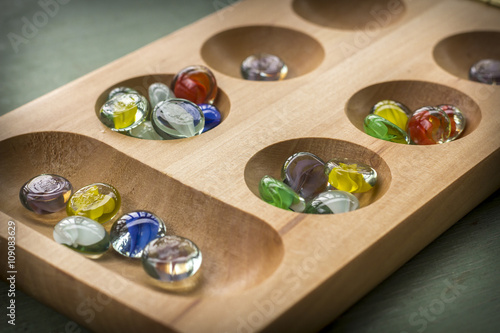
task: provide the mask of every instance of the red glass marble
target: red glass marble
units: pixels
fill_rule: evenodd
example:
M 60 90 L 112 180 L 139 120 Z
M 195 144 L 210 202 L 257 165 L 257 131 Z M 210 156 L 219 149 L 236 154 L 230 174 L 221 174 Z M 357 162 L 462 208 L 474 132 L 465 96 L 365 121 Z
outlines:
M 421 145 L 425 145 L 438 144 L 446 142 L 450 135 L 450 129 L 451 129 L 449 117 L 442 109 L 430 106 L 426 106 L 419 109 L 414 112 L 407 125 L 408 133 L 414 144 Z
M 208 104 L 212 104 L 216 97 L 218 91 L 216 80 L 212 72 L 207 67 L 196 65 L 197 66 L 192 66 L 182 69 L 174 78 L 172 84 L 172 90 L 177 98 L 186 99 L 196 104 L 200 104 L 204 103 Z

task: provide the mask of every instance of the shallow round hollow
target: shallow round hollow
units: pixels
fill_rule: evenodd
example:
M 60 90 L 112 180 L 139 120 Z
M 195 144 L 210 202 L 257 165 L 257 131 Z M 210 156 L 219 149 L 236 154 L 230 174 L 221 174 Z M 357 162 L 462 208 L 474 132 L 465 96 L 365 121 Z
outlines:
M 500 31 L 475 31 L 452 35 L 442 40 L 434 46 L 433 55 L 434 59 L 439 66 L 449 73 L 457 77 L 464 79 L 469 79 L 469 70 L 472 65 L 482 59 L 495 59 L 500 60 Z
M 96 101 L 95 108 L 96 116 L 99 118 L 100 109 L 106 101 L 111 90 L 117 87 L 123 86 L 131 88 L 137 91 L 149 100 L 148 93 L 148 89 L 151 84 L 158 82 L 163 83 L 170 87 L 175 74 L 155 74 L 151 75 L 145 75 L 132 78 L 116 83 L 101 93 Z M 221 123 L 228 117 L 231 104 L 228 95 L 218 86 L 218 94 L 213 104 L 217 107 L 221 114 Z M 152 111 L 150 107 L 150 112 Z
M 246 26 L 223 31 L 209 38 L 203 45 L 201 49 L 201 55 L 204 61 L 212 68 L 220 72 L 233 77 L 243 79 L 240 70 L 241 63 L 250 55 L 260 53 L 267 53 L 277 56 L 283 60 L 288 67 L 288 73 L 285 80 L 301 76 L 310 72 L 317 68 L 323 61 L 325 54 L 324 50 L 320 43 L 315 39 L 299 31 L 281 27 L 271 26 Z
M 405 6 L 403 0 L 363 0 L 359 1 L 339 0 L 294 0 L 292 4 L 293 9 L 297 15 L 310 22 L 333 29 L 352 30 L 360 30 L 365 31 L 369 34 L 381 28 L 391 25 L 400 19 L 405 14 Z
M 382 197 L 389 187 L 392 178 L 389 167 L 379 155 L 372 151 L 359 145 L 350 142 L 325 138 L 300 138 L 279 142 L 263 149 L 255 154 L 247 163 L 244 171 L 244 175 L 247 186 L 256 196 L 260 198 L 258 188 L 259 182 L 264 175 L 268 175 L 277 179 L 281 179 L 281 169 L 287 158 L 296 153 L 301 152 L 307 152 L 312 153 L 319 157 L 325 162 L 335 157 L 344 157 L 370 166 L 376 170 L 378 176 L 376 185 L 368 192 L 354 194 L 359 198 L 361 208 L 370 204 Z
M 442 104 L 451 104 L 459 108 L 462 112 L 466 119 L 466 126 L 464 130 L 457 140 L 466 136 L 474 131 L 481 121 L 481 112 L 479 107 L 475 101 L 462 92 L 447 86 L 430 82 L 420 81 L 389 81 L 371 85 L 360 90 L 347 101 L 345 113 L 354 126 L 364 133 L 363 122 L 365 118 L 370 112 L 371 108 L 378 102 L 382 100 L 394 100 L 403 104 L 409 108 L 412 112 L 423 106 L 436 106 Z

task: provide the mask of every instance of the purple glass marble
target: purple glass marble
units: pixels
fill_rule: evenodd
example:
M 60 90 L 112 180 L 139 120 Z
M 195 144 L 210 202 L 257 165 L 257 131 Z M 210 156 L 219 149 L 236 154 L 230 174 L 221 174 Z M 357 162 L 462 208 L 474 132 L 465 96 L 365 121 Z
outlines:
M 241 73 L 244 79 L 256 81 L 275 81 L 284 79 L 288 72 L 288 67 L 278 56 L 262 53 L 249 56 L 241 63 Z
M 50 214 L 64 209 L 72 193 L 73 189 L 71 183 L 63 177 L 51 174 L 42 174 L 31 179 L 22 186 L 19 193 L 20 200 L 24 207 L 38 214 Z
M 300 152 L 293 155 L 287 159 L 282 168 L 281 175 L 283 182 L 289 186 L 303 198 L 304 198 L 307 202 L 328 189 L 328 179 L 324 172 L 325 163 L 318 157 L 312 153 L 304 152 Z
M 471 66 L 469 73 L 469 80 L 475 81 L 483 83 L 496 85 L 500 84 L 500 60 L 488 59 L 484 59 L 477 62 Z
M 217 126 L 221 123 L 221 114 L 220 112 L 214 105 L 210 104 L 201 104 L 197 105 L 199 106 L 203 113 L 205 117 L 205 123 L 204 128 L 202 133 L 206 132 Z

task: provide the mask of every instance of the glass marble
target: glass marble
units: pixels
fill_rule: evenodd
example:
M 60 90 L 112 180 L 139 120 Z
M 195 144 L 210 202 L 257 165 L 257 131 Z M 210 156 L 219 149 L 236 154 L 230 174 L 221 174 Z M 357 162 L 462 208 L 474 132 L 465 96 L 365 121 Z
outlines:
M 396 125 L 386 119 L 374 114 L 369 114 L 364 120 L 364 129 L 367 134 L 373 137 L 384 140 L 397 143 L 410 144 L 410 139 L 407 133 Z
M 305 209 L 305 213 L 314 214 L 338 214 L 348 212 L 355 210 L 359 207 L 359 200 L 352 194 L 348 192 L 337 190 L 329 190 L 321 193 L 310 202 Z
M 164 140 L 164 138 L 159 135 L 155 130 L 150 120 L 147 120 L 143 122 L 143 123 L 136 127 L 128 131 L 128 135 L 136 138 L 150 140 Z
M 374 105 L 372 108 L 371 113 L 380 116 L 385 119 L 389 121 L 399 127 L 400 129 L 405 130 L 407 125 L 407 123 L 412 114 L 410 110 L 404 105 L 396 101 L 390 100 L 382 100 Z
M 164 101 L 171 98 L 175 98 L 176 97 L 170 88 L 166 85 L 162 83 L 158 82 L 150 85 L 148 89 L 149 100 L 152 108 L 154 108 L 159 102 Z
M 200 104 L 197 106 L 199 106 L 203 113 L 205 118 L 205 124 L 202 132 L 204 133 L 217 126 L 221 123 L 221 114 L 220 112 L 214 105 L 210 104 Z
M 297 212 L 302 212 L 305 208 L 306 204 L 304 199 L 295 192 L 287 185 L 281 181 L 275 179 L 271 177 L 266 175 L 261 180 L 259 184 L 259 192 L 261 199 L 270 204 L 279 208 L 290 210 Z
M 100 118 L 101 122 L 114 131 L 125 132 L 139 125 L 147 119 L 149 110 L 147 101 L 142 95 L 131 93 L 118 93 L 111 99 L 106 102 L 102 107 L 100 111 Z
M 116 95 L 120 93 L 125 93 L 129 94 L 130 93 L 135 94 L 139 94 L 139 92 L 131 88 L 123 86 L 122 86 L 112 89 L 108 96 L 108 100 L 113 98 Z
M 500 60 L 496 59 L 484 59 L 477 62 L 471 66 L 469 73 L 469 79 L 473 81 L 489 84 L 497 85 L 500 84 Z
M 202 254 L 199 248 L 191 240 L 181 237 L 172 235 L 168 235 L 151 241 L 145 248 L 142 255 L 142 264 L 144 269 L 148 275 L 157 280 L 168 283 L 180 281 L 194 276 L 198 271 L 202 263 Z
M 448 104 L 437 105 L 437 107 L 443 110 L 448 115 L 450 122 L 450 134 L 446 142 L 453 141 L 462 133 L 465 128 L 466 124 L 466 119 L 462 112 L 456 107 L 452 105 Z
M 91 219 L 80 216 L 70 216 L 63 219 L 55 225 L 53 233 L 54 240 L 58 243 L 66 246 L 89 257 L 96 258 L 100 256 L 108 250 L 110 246 L 110 238 L 108 233 L 102 225 Z
M 115 251 L 124 256 L 134 258 L 140 258 L 147 244 L 156 238 L 163 237 L 166 232 L 166 227 L 163 221 L 157 216 L 147 211 L 134 211 L 120 217 L 113 225 L 110 232 L 111 243 Z
M 73 194 L 67 204 L 66 209 L 67 214 L 70 216 L 74 215 L 87 217 L 102 224 L 112 219 L 119 211 L 121 203 L 121 198 L 117 189 L 110 185 L 102 183 L 97 183 L 88 185 L 80 189 Z
M 176 97 L 179 98 L 186 99 L 196 104 L 201 104 L 203 103 L 212 104 L 216 98 L 218 89 L 215 77 L 211 71 L 206 66 L 195 65 L 197 66 L 192 66 L 182 69 L 174 78 L 172 84 L 172 89 Z
M 446 142 L 450 135 L 451 126 L 450 125 L 450 120 L 445 111 L 439 108 L 430 106 L 426 106 L 415 111 L 409 121 L 408 126 L 408 132 L 412 141 L 418 145 L 423 145 L 440 144 Z
M 184 99 L 175 98 L 160 102 L 155 108 L 153 112 L 151 121 L 154 129 L 161 136 L 165 138 L 183 138 L 192 137 L 201 134 L 204 128 L 205 118 L 201 109 L 194 103 Z
M 21 188 L 19 194 L 20 201 L 25 208 L 38 214 L 50 214 L 64 209 L 72 193 L 73 189 L 71 183 L 65 178 L 61 176 L 50 174 L 41 174 L 27 181 Z
M 324 173 L 328 176 L 329 183 L 336 189 L 352 193 L 362 193 L 371 190 L 377 181 L 377 172 L 371 167 L 365 164 L 361 163 L 345 158 L 334 158 L 327 162 L 324 169 Z
M 302 197 L 307 202 L 322 192 L 326 191 L 328 186 L 328 179 L 324 172 L 325 163 L 317 156 L 311 153 L 305 152 L 299 152 L 289 157 L 284 164 L 281 171 L 281 175 L 283 182 Z
M 271 54 L 261 53 L 259 54 L 255 54 L 248 57 L 243 61 L 240 68 L 242 77 L 247 80 L 260 81 L 272 81 L 283 80 L 286 76 L 288 72 L 288 68 L 281 58 Z

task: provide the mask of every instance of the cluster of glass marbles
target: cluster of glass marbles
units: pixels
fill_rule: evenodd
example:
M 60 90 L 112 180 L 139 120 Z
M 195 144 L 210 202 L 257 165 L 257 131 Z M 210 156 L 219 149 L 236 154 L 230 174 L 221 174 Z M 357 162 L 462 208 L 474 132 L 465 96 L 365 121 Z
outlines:
M 436 106 L 424 106 L 412 112 L 403 104 L 399 102 L 391 100 L 382 100 L 373 106 L 370 113 L 364 120 L 364 129 L 367 134 L 380 139 L 397 143 L 423 145 L 440 144 L 455 140 L 464 130 L 466 123 L 466 119 L 460 109 L 453 105 L 449 104 L 444 104 Z
M 500 60 L 496 59 L 482 59 L 472 65 L 469 71 L 469 78 L 470 80 L 487 84 L 498 85 L 500 84 Z
M 221 121 L 221 113 L 213 104 L 217 96 L 218 89 L 215 77 L 208 67 L 200 66 L 189 66 L 176 74 L 170 87 L 161 82 L 155 82 L 148 87 L 148 99 L 137 91 L 129 87 L 116 87 L 109 93 L 108 98 L 100 110 L 100 121 L 112 130 L 137 138 L 155 140 L 186 138 L 198 135 L 219 125 Z
M 259 194 L 264 201 L 282 209 L 313 214 L 337 214 L 357 210 L 360 206 L 358 198 L 352 193 L 363 193 L 371 190 L 377 182 L 377 172 L 371 166 L 346 158 L 334 158 L 325 163 L 320 157 L 308 152 L 298 152 L 289 157 L 284 163 L 281 170 L 281 180 L 265 175 L 259 183 Z
M 258 81 L 276 81 L 285 79 L 288 73 L 288 68 L 284 61 L 275 55 L 264 53 L 260 53 L 251 55 L 244 59 L 240 67 L 242 77 L 247 80 Z
M 202 256 L 200 249 L 191 240 L 175 235 L 167 235 L 167 229 L 163 220 L 151 212 L 139 210 L 130 212 L 121 216 L 112 224 L 110 234 L 103 225 L 113 219 L 120 210 L 121 198 L 117 189 L 110 185 L 102 183 L 97 183 L 86 186 L 73 193 L 73 188 L 71 184 L 66 178 L 51 174 L 42 174 L 31 179 L 20 188 L 20 201 L 24 207 L 38 214 L 48 214 L 66 209 L 67 216 L 58 222 L 53 229 L 53 237 L 56 242 L 84 255 L 94 259 L 101 257 L 111 247 L 120 255 L 131 258 L 140 258 L 144 269 L 147 274 L 160 283 L 170 284 L 185 280 L 195 275 L 201 266 Z

